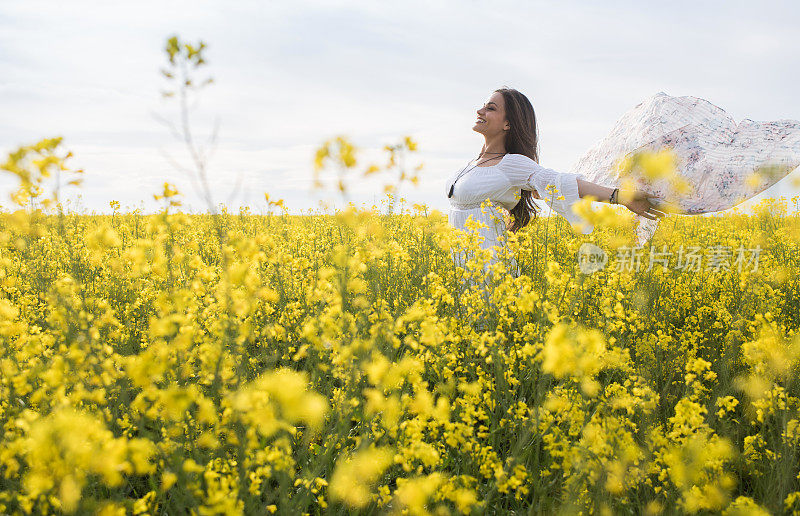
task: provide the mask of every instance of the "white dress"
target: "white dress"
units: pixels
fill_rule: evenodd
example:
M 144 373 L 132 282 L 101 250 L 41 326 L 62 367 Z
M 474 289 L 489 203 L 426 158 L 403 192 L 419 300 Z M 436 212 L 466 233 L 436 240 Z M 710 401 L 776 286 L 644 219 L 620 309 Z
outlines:
M 577 181 L 579 174 L 562 173 L 543 167 L 527 156 L 520 154 L 506 154 L 496 165 L 476 167 L 467 172 L 455 183 L 448 216 L 449 225 L 467 232 L 465 225 L 470 216 L 486 226 L 478 231 L 483 240 L 481 249 L 492 249 L 492 257 L 484 270 L 498 261 L 496 246 L 505 245 L 498 240 L 506 231 L 502 209 L 512 210 L 519 201 L 521 190 L 534 190 L 553 210 L 572 224 L 575 230 L 583 223 L 582 233 L 587 234 L 593 232 L 593 226 L 572 211 L 572 205 L 580 199 Z M 456 170 L 447 180 L 445 196 L 460 173 L 474 164 Z M 463 266 L 467 257 L 454 251 L 456 263 Z M 482 213 L 481 203 L 488 199 L 492 202 Z

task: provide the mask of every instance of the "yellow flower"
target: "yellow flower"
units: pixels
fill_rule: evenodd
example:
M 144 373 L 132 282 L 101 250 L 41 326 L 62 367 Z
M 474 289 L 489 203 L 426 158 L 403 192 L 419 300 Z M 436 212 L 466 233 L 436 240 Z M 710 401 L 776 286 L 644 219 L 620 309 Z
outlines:
M 580 380 L 584 392 L 590 396 L 596 395 L 599 389 L 599 384 L 590 378 L 605 367 L 616 367 L 625 363 L 625 358 L 618 353 L 609 353 L 602 333 L 595 329 L 579 328 L 570 332 L 568 325 L 559 322 L 551 330 L 544 344 L 542 352 L 542 370 L 553 375 L 557 378 L 562 378 L 566 376 L 573 376 Z
M 46 417 L 33 421 L 25 446 L 28 469 L 23 482 L 27 492 L 34 498 L 55 488 L 57 499 L 66 513 L 76 509 L 89 474 L 97 474 L 107 486 L 119 486 L 123 481 L 123 473 L 148 473 L 153 466 L 148 462 L 156 450 L 152 442 L 141 439 L 114 438 L 101 421 L 90 415 L 68 408 L 61 408 Z
M 167 471 L 162 474 L 162 489 L 165 491 L 169 490 L 176 482 L 178 478 L 176 474 L 171 472 Z
M 352 507 L 359 508 L 364 507 L 370 500 L 370 493 L 371 485 L 392 462 L 394 454 L 389 448 L 370 447 L 344 459 L 338 460 L 331 478 L 329 488 L 330 495 L 334 500 L 339 500 Z
M 722 512 L 722 516 L 769 516 L 771 513 L 762 507 L 749 497 L 739 496 Z
M 650 179 L 655 179 L 668 178 L 675 174 L 677 163 L 677 158 L 672 150 L 666 149 L 656 152 L 648 152 L 642 153 L 639 157 L 639 162 L 645 176 Z
M 760 184 L 762 179 L 760 174 L 756 172 L 748 174 L 745 179 L 745 184 L 752 189 L 756 188 Z
M 430 496 L 434 493 L 444 480 L 443 474 L 435 472 L 425 476 L 408 479 L 404 478 L 398 478 L 397 483 L 398 487 L 395 493 L 395 498 L 398 503 L 397 514 L 404 508 L 413 514 L 425 513 L 424 510 Z

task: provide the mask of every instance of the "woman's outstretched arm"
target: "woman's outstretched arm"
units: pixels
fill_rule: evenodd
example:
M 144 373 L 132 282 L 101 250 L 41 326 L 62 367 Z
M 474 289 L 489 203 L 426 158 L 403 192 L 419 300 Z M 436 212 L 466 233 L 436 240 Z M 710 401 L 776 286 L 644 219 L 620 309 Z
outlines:
M 582 198 L 588 195 L 594 196 L 598 202 L 609 202 L 611 193 L 613 192 L 614 188 L 602 186 L 579 178 L 577 180 L 579 196 Z
M 657 203 L 653 203 L 644 192 L 635 191 L 632 199 L 626 202 L 620 200 L 619 203 L 627 208 L 631 211 L 639 215 L 652 220 L 665 216 L 665 212 L 660 209 L 661 205 Z M 579 178 L 577 179 L 578 189 L 578 194 L 582 198 L 588 195 L 594 196 L 600 202 L 604 202 L 609 203 L 611 194 L 615 188 L 602 186 Z
M 591 232 L 592 228 L 583 218 L 574 213 L 571 206 L 582 197 L 589 195 L 602 202 L 609 202 L 613 188 L 605 187 L 582 179 L 575 173 L 561 173 L 541 166 L 531 158 L 525 155 L 512 153 L 505 156 L 499 165 L 509 182 L 509 186 L 535 192 L 534 197 L 544 199 L 553 209 L 573 224 L 584 223 L 584 233 Z M 652 202 L 644 192 L 635 191 L 631 200 L 621 204 L 635 213 L 649 219 L 653 219 L 663 216 L 663 212 L 656 210 L 661 206 Z M 557 197 L 551 187 L 559 192 Z

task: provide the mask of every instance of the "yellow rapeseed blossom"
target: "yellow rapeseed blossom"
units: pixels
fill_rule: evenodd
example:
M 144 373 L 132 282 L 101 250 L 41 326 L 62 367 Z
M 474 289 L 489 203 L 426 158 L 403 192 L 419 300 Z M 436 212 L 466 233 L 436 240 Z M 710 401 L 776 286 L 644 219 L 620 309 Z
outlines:
M 558 378 L 571 376 L 584 381 L 582 385 L 585 392 L 590 395 L 595 395 L 599 386 L 590 379 L 605 367 L 615 367 L 627 361 L 620 353 L 607 351 L 605 340 L 601 332 L 592 328 L 580 328 L 571 331 L 565 323 L 558 323 L 550 331 L 544 345 L 542 353 L 542 369 Z
M 98 475 L 105 484 L 113 487 L 122 484 L 125 474 L 143 474 L 153 470 L 149 461 L 155 451 L 153 444 L 141 439 L 114 438 L 98 418 L 71 409 L 65 408 L 32 423 L 27 439 L 23 442 L 28 469 L 23 483 L 29 495 L 35 498 L 41 494 L 52 492 L 61 508 L 67 513 L 76 510 L 83 489 L 90 475 Z
M 349 506 L 357 508 L 363 507 L 370 501 L 372 485 L 392 462 L 394 453 L 388 448 L 371 447 L 343 460 L 337 461 L 336 467 L 332 476 L 329 487 L 332 499 L 341 501 Z

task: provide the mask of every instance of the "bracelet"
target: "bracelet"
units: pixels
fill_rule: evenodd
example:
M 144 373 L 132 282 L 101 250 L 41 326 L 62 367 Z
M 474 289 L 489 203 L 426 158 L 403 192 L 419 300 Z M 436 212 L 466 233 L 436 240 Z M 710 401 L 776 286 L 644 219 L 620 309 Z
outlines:
M 619 190 L 620 189 L 616 188 L 612 191 L 612 193 L 609 199 L 609 203 L 614 204 L 618 204 L 617 195 L 617 194 Z

